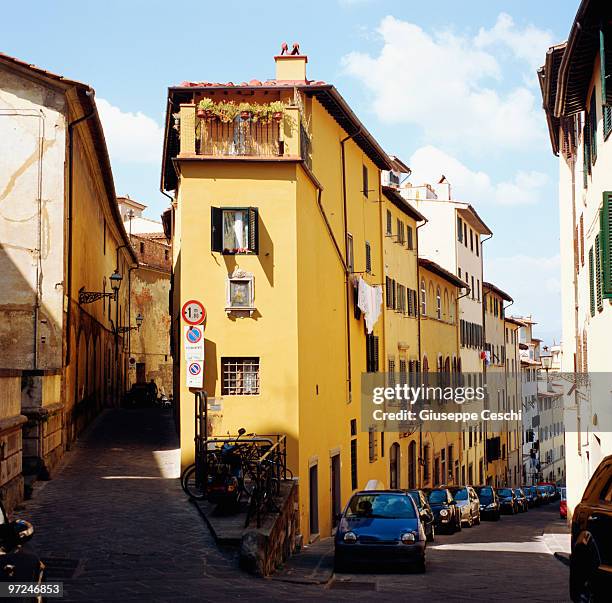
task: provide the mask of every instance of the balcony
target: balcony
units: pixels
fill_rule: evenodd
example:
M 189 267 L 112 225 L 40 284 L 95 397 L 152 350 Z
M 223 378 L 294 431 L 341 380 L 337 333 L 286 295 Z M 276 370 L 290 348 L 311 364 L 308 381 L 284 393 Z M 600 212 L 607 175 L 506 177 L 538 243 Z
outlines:
M 311 168 L 311 144 L 310 137 L 302 121 L 299 107 L 287 106 L 280 117 L 263 120 L 244 118 L 239 115 L 229 120 L 215 118 L 197 117 L 196 104 L 181 104 L 178 116 L 179 158 L 227 159 L 288 160 L 303 160 L 307 166 Z

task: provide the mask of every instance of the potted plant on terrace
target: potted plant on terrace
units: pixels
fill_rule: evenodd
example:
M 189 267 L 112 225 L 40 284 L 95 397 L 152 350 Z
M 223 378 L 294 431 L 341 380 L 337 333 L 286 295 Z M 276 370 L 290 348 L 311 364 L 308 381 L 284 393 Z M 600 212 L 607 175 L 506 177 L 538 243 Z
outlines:
M 275 121 L 280 122 L 283 116 L 285 108 L 285 104 L 280 100 L 278 101 L 273 101 L 268 105 L 270 113 Z
M 204 98 L 198 103 L 197 112 L 197 117 L 202 118 L 211 119 L 215 117 L 215 108 L 216 106 L 213 100 L 209 98 Z
M 253 106 L 249 103 L 245 102 L 241 102 L 243 103 L 240 103 L 238 108 L 240 113 L 240 115 L 243 120 L 247 120 L 251 118 L 253 114 Z
M 234 101 L 224 101 L 226 102 L 221 102 L 216 105 L 215 111 L 217 115 L 222 122 L 227 123 L 233 122 L 239 113 L 239 108 Z

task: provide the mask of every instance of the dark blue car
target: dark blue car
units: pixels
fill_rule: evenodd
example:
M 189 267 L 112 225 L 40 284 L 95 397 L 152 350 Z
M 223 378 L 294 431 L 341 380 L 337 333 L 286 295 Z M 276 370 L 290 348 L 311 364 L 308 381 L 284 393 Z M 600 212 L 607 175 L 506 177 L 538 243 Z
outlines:
M 392 490 L 359 491 L 353 495 L 341 516 L 335 538 L 335 549 L 334 566 L 336 571 L 346 571 L 353 563 L 398 562 L 410 564 L 419 572 L 425 572 L 425 559 L 426 537 L 415 503 L 407 492 Z

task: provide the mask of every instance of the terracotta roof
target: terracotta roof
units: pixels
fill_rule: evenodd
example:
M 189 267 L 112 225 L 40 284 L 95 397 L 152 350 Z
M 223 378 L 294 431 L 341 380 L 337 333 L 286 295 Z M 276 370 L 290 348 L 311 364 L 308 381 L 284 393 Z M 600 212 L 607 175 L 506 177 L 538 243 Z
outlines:
M 525 323 L 524 323 L 519 320 L 512 317 L 505 317 L 505 321 L 519 326 L 521 327 L 525 326 Z
M 481 218 L 475 209 L 471 204 L 465 204 L 465 207 L 457 207 L 457 211 L 461 214 L 461 216 L 469 222 L 473 227 L 477 228 L 480 234 L 492 235 L 493 233 L 486 224 Z
M 435 262 L 428 259 L 419 257 L 418 260 L 419 265 L 429 271 L 434 273 L 460 288 L 470 289 L 469 285 L 452 273 L 448 271 Z
M 418 210 L 408 203 L 408 201 L 395 189 L 393 187 L 383 186 L 382 189 L 384 194 L 397 208 L 413 218 L 417 221 L 425 221 L 427 220 Z
M 538 71 L 538 76 L 543 102 L 543 107 L 545 112 L 553 154 L 558 155 L 560 147 L 559 133 L 560 119 L 554 113 L 557 91 L 559 67 L 566 47 L 566 42 L 552 47 L 548 49 L 546 56 L 545 64 Z
M 504 300 L 510 302 L 514 301 L 509 295 L 499 288 L 491 283 L 482 281 L 483 288 L 489 289 L 491 291 L 495 293 L 499 296 Z

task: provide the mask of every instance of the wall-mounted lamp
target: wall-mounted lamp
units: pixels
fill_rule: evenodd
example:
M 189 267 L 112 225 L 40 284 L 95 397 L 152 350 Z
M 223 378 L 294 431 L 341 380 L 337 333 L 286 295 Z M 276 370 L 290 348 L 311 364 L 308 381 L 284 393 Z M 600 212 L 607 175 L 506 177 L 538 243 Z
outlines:
M 111 298 L 116 301 L 123 277 L 116 269 L 110 277 L 111 292 L 96 292 L 86 291 L 83 286 L 79 291 L 79 304 L 89 304 L 106 297 Z

